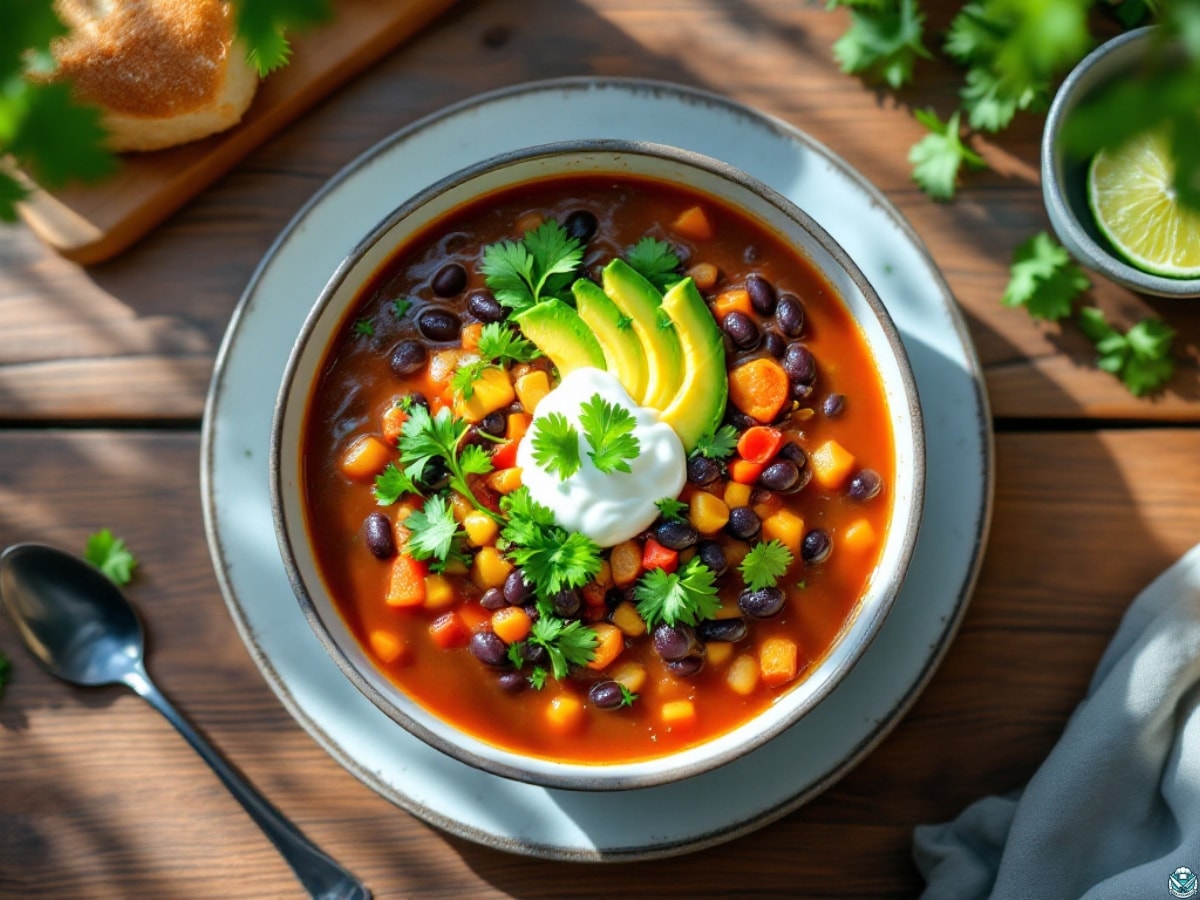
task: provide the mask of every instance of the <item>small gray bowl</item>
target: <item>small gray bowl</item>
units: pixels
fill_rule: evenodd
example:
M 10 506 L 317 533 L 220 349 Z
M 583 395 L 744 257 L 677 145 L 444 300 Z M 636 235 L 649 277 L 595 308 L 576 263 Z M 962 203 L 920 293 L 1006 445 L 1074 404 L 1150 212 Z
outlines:
M 1166 297 L 1185 298 L 1200 296 L 1200 278 L 1182 279 L 1153 275 L 1135 267 L 1118 254 L 1095 224 L 1087 199 L 1087 173 L 1089 161 L 1066 154 L 1061 138 L 1063 127 L 1073 111 L 1095 91 L 1139 68 L 1147 53 L 1155 49 L 1182 54 L 1182 46 L 1175 42 L 1159 48 L 1156 25 L 1127 32 L 1105 43 L 1084 58 L 1070 73 L 1057 92 L 1047 117 L 1041 145 L 1041 171 L 1043 198 L 1052 228 L 1068 251 L 1082 264 L 1115 282 L 1140 293 Z

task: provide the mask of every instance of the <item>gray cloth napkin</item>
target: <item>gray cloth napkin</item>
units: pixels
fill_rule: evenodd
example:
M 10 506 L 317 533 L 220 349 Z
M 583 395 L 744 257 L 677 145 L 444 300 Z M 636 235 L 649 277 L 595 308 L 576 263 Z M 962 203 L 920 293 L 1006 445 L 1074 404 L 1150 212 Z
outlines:
M 988 797 L 973 804 L 951 822 L 917 827 L 914 837 L 914 859 L 928 883 L 922 900 L 973 900 L 977 898 L 1124 900 L 1200 896 L 1200 742 L 1200 544 L 1161 575 L 1133 601 L 1098 666 L 1086 696 L 1071 717 L 1058 744 L 1024 789 L 1005 797 Z

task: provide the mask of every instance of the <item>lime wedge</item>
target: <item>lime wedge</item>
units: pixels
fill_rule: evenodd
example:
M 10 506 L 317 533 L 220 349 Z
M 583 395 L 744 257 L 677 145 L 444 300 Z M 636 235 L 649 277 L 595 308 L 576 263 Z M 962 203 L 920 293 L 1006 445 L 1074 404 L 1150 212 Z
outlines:
M 1172 184 L 1174 171 L 1167 135 L 1159 129 L 1137 136 L 1114 150 L 1101 151 L 1093 158 L 1088 175 L 1089 203 L 1099 228 L 1118 251 L 1135 266 L 1149 273 L 1178 278 L 1200 277 L 1200 215 L 1177 204 Z

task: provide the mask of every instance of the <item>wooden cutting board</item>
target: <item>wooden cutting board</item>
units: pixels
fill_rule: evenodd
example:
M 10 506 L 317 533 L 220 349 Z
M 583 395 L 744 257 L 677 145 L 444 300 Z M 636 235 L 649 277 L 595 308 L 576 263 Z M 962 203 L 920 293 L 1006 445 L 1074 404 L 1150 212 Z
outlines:
M 243 121 L 229 131 L 198 142 L 161 151 L 123 155 L 120 169 L 111 177 L 95 185 L 75 185 L 53 192 L 37 189 L 19 206 L 23 219 L 38 236 L 69 259 L 86 264 L 102 261 L 124 250 L 310 106 L 373 63 L 448 8 L 455 0 L 340 0 L 334 4 L 335 15 L 326 25 L 293 36 L 294 55 L 288 66 L 266 77 Z

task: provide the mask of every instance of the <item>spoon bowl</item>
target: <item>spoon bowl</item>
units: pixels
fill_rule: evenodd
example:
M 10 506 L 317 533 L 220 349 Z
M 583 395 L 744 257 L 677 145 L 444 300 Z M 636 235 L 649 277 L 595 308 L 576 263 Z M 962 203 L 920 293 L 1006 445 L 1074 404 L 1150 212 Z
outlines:
M 327 900 L 367 900 L 371 894 L 361 882 L 316 846 L 269 802 L 181 715 L 149 678 L 144 667 L 144 630 L 135 609 L 118 587 L 98 569 L 78 557 L 48 545 L 27 543 L 10 546 L 0 556 L 0 596 L 27 648 L 49 672 L 63 680 L 84 687 L 123 683 L 161 712 L 202 757 L 279 850 L 311 897 Z

